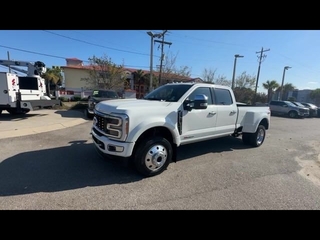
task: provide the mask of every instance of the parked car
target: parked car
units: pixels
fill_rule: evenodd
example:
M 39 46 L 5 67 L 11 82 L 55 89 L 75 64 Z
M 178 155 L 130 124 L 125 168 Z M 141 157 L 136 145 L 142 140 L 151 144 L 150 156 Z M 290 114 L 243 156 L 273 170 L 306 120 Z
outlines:
M 96 90 L 93 90 L 92 93 L 88 98 L 88 106 L 86 110 L 86 114 L 88 118 L 93 118 L 94 114 L 94 109 L 96 104 L 102 101 L 110 100 L 114 99 L 118 99 L 120 98 L 116 91 L 112 90 L 100 89 Z
M 269 105 L 271 112 L 272 115 L 278 115 L 287 116 L 291 118 L 304 117 L 310 116 L 309 115 L 309 109 L 304 107 L 297 106 L 291 102 L 289 101 L 271 100 L 273 101 L 270 101 Z
M 309 108 L 310 116 L 313 117 L 320 117 L 320 111 L 319 107 L 318 107 L 315 105 L 311 103 L 302 102 L 300 103 Z
M 310 113 L 310 109 L 311 108 L 307 107 L 301 103 L 300 102 L 292 101 L 291 102 L 297 106 L 305 108 L 309 110 L 309 115 L 305 117 L 311 117 Z

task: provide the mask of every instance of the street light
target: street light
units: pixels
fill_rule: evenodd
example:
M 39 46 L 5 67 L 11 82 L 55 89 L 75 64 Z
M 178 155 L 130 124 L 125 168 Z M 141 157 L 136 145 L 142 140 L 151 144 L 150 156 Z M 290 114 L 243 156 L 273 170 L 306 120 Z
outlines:
M 154 37 L 158 37 L 158 38 L 162 36 L 161 34 L 155 34 L 150 31 L 147 32 L 147 33 L 151 38 L 151 42 L 150 59 L 150 79 L 149 88 L 149 92 L 151 92 L 152 87 L 152 83 L 153 67 L 153 49 L 154 41 Z
M 232 91 L 234 89 L 235 77 L 236 64 L 237 58 L 240 58 L 245 57 L 238 54 L 235 55 L 234 64 L 233 72 L 232 83 L 232 87 L 231 85 Z
M 278 99 L 278 100 L 282 100 L 281 99 L 283 96 L 283 88 L 285 75 L 285 71 L 289 69 L 290 68 L 292 67 L 286 66 L 285 66 L 283 70 L 283 73 L 281 87 L 280 93 Z

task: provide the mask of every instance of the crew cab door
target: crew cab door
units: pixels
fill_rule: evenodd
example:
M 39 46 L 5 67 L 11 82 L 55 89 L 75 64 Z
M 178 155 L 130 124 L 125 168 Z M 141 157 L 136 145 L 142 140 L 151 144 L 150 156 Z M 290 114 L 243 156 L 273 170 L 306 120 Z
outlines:
M 193 101 L 197 95 L 205 95 L 207 98 L 208 104 L 206 109 L 195 109 L 187 110 L 185 106 L 182 111 L 181 135 L 180 136 L 181 144 L 191 143 L 197 141 L 201 139 L 209 139 L 212 135 L 214 133 L 217 120 L 217 106 L 213 104 L 212 87 L 199 87 L 195 89 L 192 93 L 188 95 L 184 104 L 188 101 Z
M 225 88 L 214 87 L 213 90 L 214 95 L 215 99 L 217 115 L 218 115 L 214 134 L 217 135 L 228 135 L 233 133 L 235 129 L 238 113 L 238 108 L 233 96 L 229 89 Z

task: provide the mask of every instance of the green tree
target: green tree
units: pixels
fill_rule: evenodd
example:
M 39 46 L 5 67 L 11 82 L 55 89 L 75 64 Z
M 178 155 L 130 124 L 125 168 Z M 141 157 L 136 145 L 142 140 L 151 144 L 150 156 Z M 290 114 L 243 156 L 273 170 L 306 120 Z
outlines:
M 63 79 L 62 73 L 60 68 L 47 68 L 47 70 L 46 72 L 42 74 L 42 78 L 43 78 L 47 81 L 45 82 L 50 82 L 54 84 L 61 84 L 61 83 Z
M 279 84 L 276 80 L 270 80 L 272 81 L 267 80 L 263 85 L 264 89 L 268 90 L 267 91 L 267 102 L 270 102 L 275 91 L 280 85 Z
M 62 73 L 60 68 L 47 68 L 46 72 L 42 74 L 42 76 L 41 77 L 45 79 L 45 82 L 48 95 L 50 96 L 51 91 L 51 87 L 49 86 L 53 85 L 56 87 L 62 83 L 63 79 Z
M 293 91 L 296 87 L 291 83 L 287 83 L 283 85 L 283 88 L 281 96 L 281 100 L 285 100 L 288 99 L 288 95 L 290 91 Z M 279 89 L 280 92 L 281 90 L 281 86 L 277 89 Z
M 252 102 L 254 95 L 254 90 L 250 89 L 252 88 L 248 88 L 242 87 L 243 88 L 237 87 L 235 87 L 233 91 L 235 96 L 236 101 L 238 102 L 242 102 L 248 104 L 252 104 Z
M 256 95 L 256 103 L 266 103 L 270 102 L 268 100 L 268 95 L 264 93 L 258 92 Z
M 314 101 L 317 106 L 320 106 L 320 88 L 318 88 L 316 89 L 311 91 L 310 96 L 310 98 Z

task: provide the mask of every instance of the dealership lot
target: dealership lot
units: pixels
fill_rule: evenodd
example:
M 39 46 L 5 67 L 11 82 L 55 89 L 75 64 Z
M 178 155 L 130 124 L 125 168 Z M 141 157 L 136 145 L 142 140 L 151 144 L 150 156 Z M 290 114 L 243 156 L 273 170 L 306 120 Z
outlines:
M 92 122 L 86 120 L 75 125 L 46 132 L 35 133 L 27 136 L 20 136 L 0 139 L 2 149 L 0 157 L 0 209 L 149 209 L 320 209 L 320 133 L 319 128 L 320 118 L 292 119 L 281 117 L 271 117 L 271 126 L 264 144 L 259 148 L 249 148 L 243 145 L 240 139 L 230 138 L 219 139 L 183 146 L 178 151 L 178 161 L 169 165 L 168 169 L 160 175 L 150 178 L 143 178 L 131 169 L 101 158 L 95 150 L 89 133 Z M 70 118 L 73 122 L 77 118 Z

